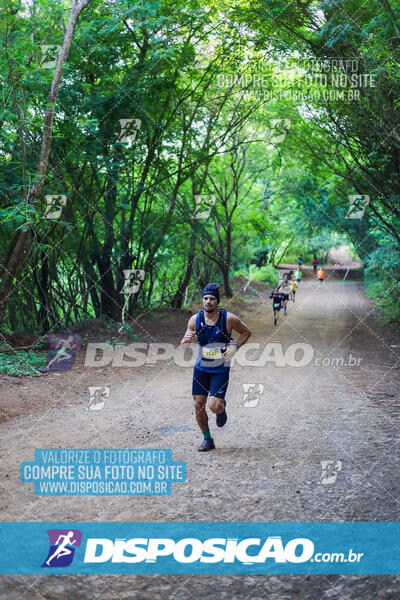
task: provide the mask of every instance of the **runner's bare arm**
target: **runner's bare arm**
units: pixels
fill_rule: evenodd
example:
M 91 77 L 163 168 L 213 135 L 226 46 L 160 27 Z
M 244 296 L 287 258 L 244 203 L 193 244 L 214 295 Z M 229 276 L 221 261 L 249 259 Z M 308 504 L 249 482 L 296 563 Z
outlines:
M 224 354 L 225 360 L 230 360 L 235 354 L 237 349 L 247 342 L 250 337 L 252 333 L 246 324 L 240 320 L 240 318 L 236 315 L 232 313 L 227 313 L 227 328 L 229 332 L 235 331 L 240 334 L 238 339 L 235 345 L 230 345 Z
M 187 329 L 180 343 L 186 349 L 190 343 L 194 341 L 196 337 L 196 315 L 194 315 L 189 319 Z
M 228 313 L 227 318 L 227 328 L 229 332 L 235 331 L 240 334 L 238 339 L 236 343 L 239 347 L 246 343 L 252 334 L 248 326 L 236 315 L 232 313 Z

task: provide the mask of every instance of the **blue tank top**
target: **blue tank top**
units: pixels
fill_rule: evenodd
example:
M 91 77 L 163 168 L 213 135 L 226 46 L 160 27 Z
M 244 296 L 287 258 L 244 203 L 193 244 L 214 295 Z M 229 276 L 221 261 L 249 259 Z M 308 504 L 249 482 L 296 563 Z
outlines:
M 214 326 L 205 324 L 204 312 L 203 310 L 196 314 L 196 332 L 199 343 L 199 349 L 195 365 L 200 370 L 215 373 L 227 372 L 230 368 L 230 361 L 225 365 L 221 348 L 225 348 L 232 338 L 228 333 L 226 325 L 227 313 L 226 309 L 220 309 L 220 313 L 217 321 Z

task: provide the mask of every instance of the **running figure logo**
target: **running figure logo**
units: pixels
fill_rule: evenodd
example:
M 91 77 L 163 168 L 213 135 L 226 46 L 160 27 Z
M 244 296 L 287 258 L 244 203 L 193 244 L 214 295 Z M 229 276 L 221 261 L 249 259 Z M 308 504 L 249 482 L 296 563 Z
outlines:
M 56 45 L 41 45 L 41 51 L 42 53 L 40 62 L 40 66 L 45 69 L 54 69 L 57 63 L 58 55 L 61 50 L 61 45 Z
M 47 558 L 41 566 L 44 567 L 66 567 L 71 564 L 74 556 L 75 548 L 81 545 L 82 537 L 82 532 L 79 530 L 57 529 L 51 529 L 47 531 L 50 542 L 50 546 Z
M 125 269 L 123 271 L 125 280 L 124 285 L 120 292 L 126 294 L 136 294 L 139 290 L 142 282 L 145 278 L 145 271 L 140 269 Z
M 267 141 L 271 144 L 277 144 L 282 143 L 285 139 L 286 135 L 290 128 L 291 122 L 289 119 L 270 119 L 270 137 Z
M 134 142 L 136 138 L 137 132 L 141 127 L 141 119 L 136 119 L 130 118 L 128 119 L 119 119 L 120 127 L 120 133 L 117 141 L 121 143 L 128 143 Z
M 43 218 L 49 220 L 55 220 L 60 218 L 62 213 L 63 207 L 65 207 L 67 202 L 67 195 L 45 195 L 46 203 L 46 211 L 44 214 Z
M 328 461 L 320 461 L 322 471 L 318 484 L 325 485 L 329 485 L 335 483 L 339 472 L 342 470 L 342 460 L 334 461 L 330 460 Z
M 110 396 L 110 386 L 90 386 L 89 389 L 89 404 L 86 410 L 97 410 L 95 411 L 101 410 L 104 408 L 106 401 Z
M 367 195 L 348 195 L 350 205 L 347 212 L 346 219 L 360 219 L 364 216 L 366 208 L 370 203 L 370 197 Z
M 264 388 L 264 384 L 258 384 L 248 383 L 246 384 L 242 384 L 243 388 L 243 400 L 240 406 L 243 407 L 256 407 L 263 392 Z
M 209 217 L 211 210 L 215 205 L 216 201 L 216 195 L 194 195 L 195 203 L 195 209 L 193 214 L 191 218 L 194 219 L 205 219 Z
M 73 367 L 75 356 L 75 351 L 80 350 L 81 344 L 81 336 L 78 334 L 50 334 L 48 337 L 51 350 L 46 363 L 44 370 L 52 372 L 56 371 L 65 372 Z

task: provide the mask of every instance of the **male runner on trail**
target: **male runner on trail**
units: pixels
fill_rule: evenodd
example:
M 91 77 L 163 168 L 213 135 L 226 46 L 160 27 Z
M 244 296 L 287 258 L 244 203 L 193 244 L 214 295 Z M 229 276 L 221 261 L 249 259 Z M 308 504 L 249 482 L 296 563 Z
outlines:
M 321 266 L 321 268 L 319 268 L 317 276 L 320 283 L 319 282 L 319 287 L 321 287 L 321 285 L 324 280 L 324 271 Z
M 315 257 L 317 256 L 314 256 L 313 265 L 314 273 L 316 273 L 317 269 L 318 262 L 319 262 L 317 258 Z
M 290 281 L 291 293 L 291 298 L 295 303 L 295 297 L 296 291 L 298 284 L 296 280 L 294 279 Z
M 203 443 L 198 447 L 199 451 L 208 451 L 216 448 L 209 429 L 206 407 L 207 397 L 210 410 L 216 414 L 216 423 L 218 427 L 224 426 L 227 420 L 225 396 L 229 381 L 230 361 L 236 353 L 237 349 L 247 342 L 251 335 L 251 331 L 236 315 L 218 307 L 220 297 L 218 284 L 208 283 L 202 293 L 204 309 L 189 319 L 188 326 L 181 343 L 184 348 L 195 340 L 196 334 L 200 346 L 194 369 L 192 391 L 195 408 L 196 419 L 204 437 Z M 240 334 L 236 344 L 230 344 L 232 330 Z
M 289 279 L 284 279 L 279 289 L 283 296 L 283 300 L 282 305 L 284 309 L 284 314 L 286 317 L 287 311 L 287 303 L 289 299 L 289 295 L 291 291 L 291 288 Z
M 295 280 L 299 283 L 301 282 L 302 274 L 302 270 L 299 268 L 295 270 L 294 276 Z
M 298 266 L 300 267 L 303 263 L 303 257 L 300 255 L 298 258 Z
M 281 310 L 283 298 L 283 294 L 277 289 L 276 289 L 271 292 L 270 297 L 273 301 L 273 305 L 274 323 L 275 327 L 277 324 L 277 322 L 280 309 Z

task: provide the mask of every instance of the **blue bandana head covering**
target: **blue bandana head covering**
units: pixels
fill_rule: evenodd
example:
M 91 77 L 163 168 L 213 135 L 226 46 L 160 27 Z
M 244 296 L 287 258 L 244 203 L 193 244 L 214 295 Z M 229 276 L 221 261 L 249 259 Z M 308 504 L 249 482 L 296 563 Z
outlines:
M 202 298 L 206 295 L 211 295 L 217 298 L 218 304 L 220 301 L 220 297 L 219 288 L 218 284 L 214 283 L 208 283 L 205 287 L 202 293 Z

